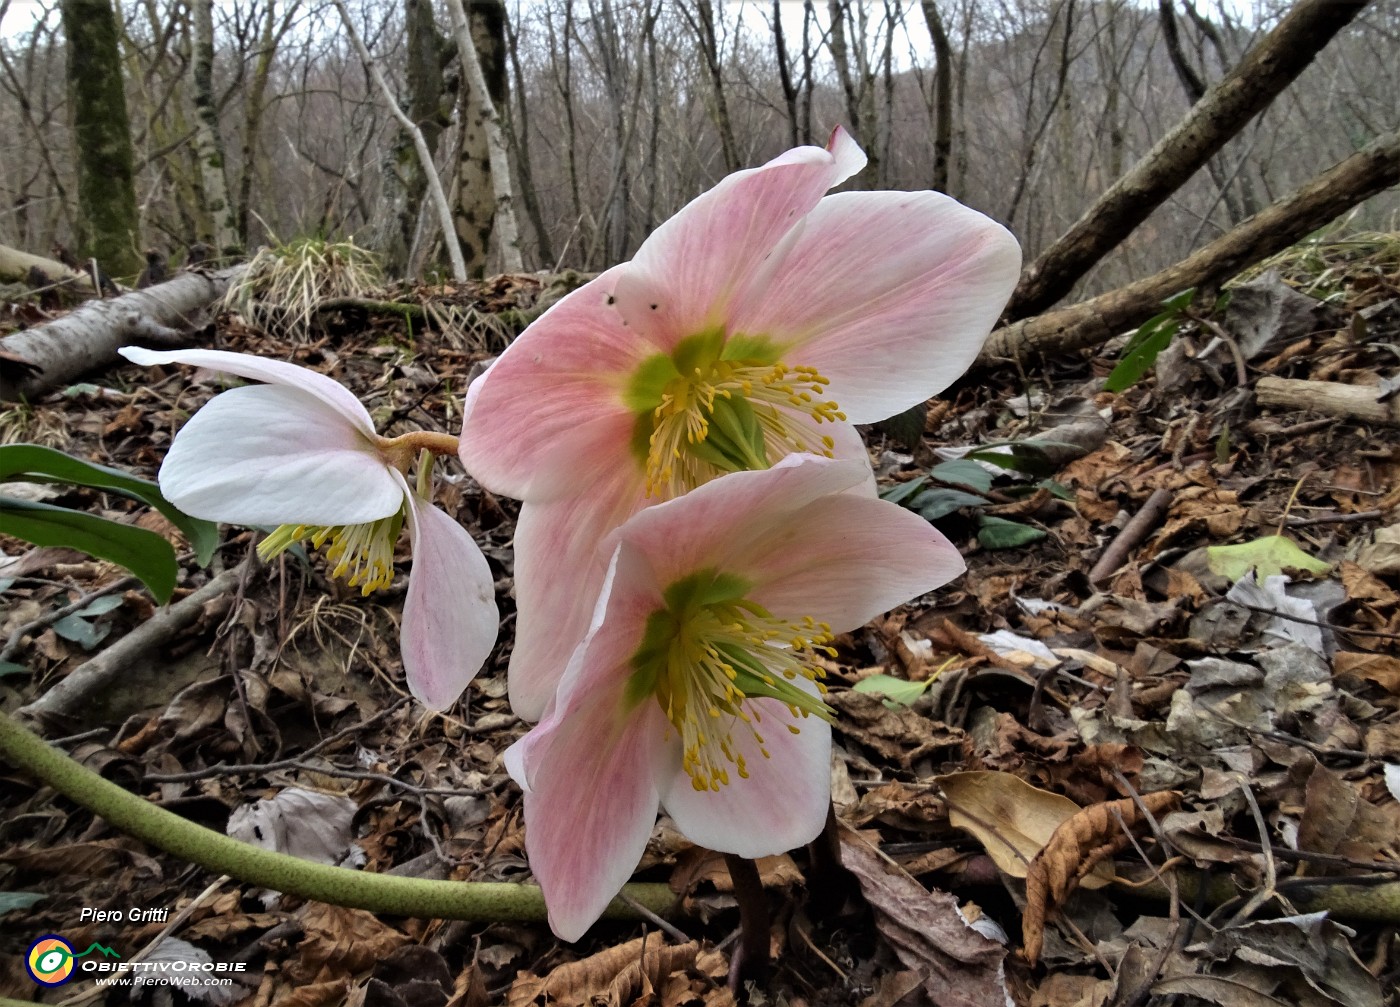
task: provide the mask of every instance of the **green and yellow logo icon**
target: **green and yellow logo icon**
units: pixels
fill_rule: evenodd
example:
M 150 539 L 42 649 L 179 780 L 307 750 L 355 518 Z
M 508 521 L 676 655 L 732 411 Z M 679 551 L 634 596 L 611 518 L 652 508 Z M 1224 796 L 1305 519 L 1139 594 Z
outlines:
M 75 960 L 83 957 L 95 950 L 108 957 L 120 957 L 115 951 L 96 942 L 80 953 L 75 953 L 69 943 L 61 936 L 51 934 L 40 937 L 31 944 L 25 959 L 26 970 L 36 984 L 52 987 L 65 984 L 72 979 L 75 969 Z

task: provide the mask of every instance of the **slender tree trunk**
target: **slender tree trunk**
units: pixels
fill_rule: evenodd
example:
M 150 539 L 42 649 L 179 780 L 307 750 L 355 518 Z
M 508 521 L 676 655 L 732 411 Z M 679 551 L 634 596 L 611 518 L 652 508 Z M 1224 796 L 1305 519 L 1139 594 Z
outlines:
M 815 80 L 814 76 L 815 48 L 810 39 L 810 33 L 816 22 L 816 14 L 813 0 L 804 0 L 803 11 L 802 61 L 803 69 L 800 88 L 802 97 L 801 120 L 802 124 L 801 143 L 809 145 L 813 143 L 813 130 L 812 109 Z
M 515 83 L 515 112 L 508 125 L 521 183 L 521 196 L 536 236 L 539 262 L 543 267 L 554 262 L 554 256 L 550 236 L 544 222 L 533 175 L 529 141 L 529 114 L 526 96 L 527 83 L 521 64 L 518 47 L 518 32 L 507 17 L 505 25 L 507 48 Z
M 772 0 L 772 29 L 779 74 L 788 120 L 790 145 L 794 147 L 799 143 L 798 130 L 797 91 L 793 81 L 782 23 L 782 0 Z
M 300 0 L 289 0 L 279 22 L 277 17 L 275 0 L 268 0 L 266 19 L 259 43 L 258 58 L 250 83 L 245 109 L 245 119 L 241 157 L 242 164 L 237 211 L 237 230 L 245 247 L 251 246 L 251 205 L 253 181 L 257 163 L 259 136 L 266 107 L 266 93 L 274 60 L 283 38 L 292 26 Z
M 737 171 L 741 165 L 724 87 L 721 56 L 719 49 L 717 25 L 712 0 L 695 0 L 695 15 L 683 4 L 679 9 L 696 35 L 710 81 L 713 100 L 713 116 L 719 136 L 727 173 Z
M 1025 270 L 1004 316 L 1011 321 L 1035 315 L 1062 298 L 1087 271 L 1132 232 L 1154 210 L 1305 69 L 1327 42 L 1367 6 L 1368 0 L 1299 0 L 1280 23 L 1252 49 L 1231 72 L 1217 82 L 1177 125 Z
M 229 198 L 225 169 L 224 150 L 219 129 L 218 111 L 213 86 L 214 41 L 212 11 L 213 0 L 190 0 L 194 34 L 194 48 L 192 65 L 193 91 L 192 97 L 196 115 L 194 150 L 199 165 L 204 195 L 204 205 L 212 220 L 213 232 L 200 238 L 208 240 L 224 255 L 238 255 L 241 249 L 236 217 Z
M 949 166 L 952 149 L 952 121 L 953 115 L 952 92 L 952 48 L 935 0 L 922 0 L 922 10 L 932 39 L 935 57 L 934 104 L 935 109 L 932 189 L 949 192 Z
M 60 6 L 67 43 L 67 72 L 69 100 L 72 110 L 78 172 L 79 242 L 84 254 L 95 257 L 105 270 L 116 276 L 134 276 L 140 269 L 138 216 L 134 184 L 134 162 L 129 120 L 125 101 L 117 21 L 110 0 L 61 0 Z
M 493 222 L 505 272 L 520 272 L 523 268 L 516 218 L 514 213 L 512 185 L 507 153 L 495 101 L 489 88 L 470 22 L 460 0 L 448 0 L 466 80 L 468 101 L 464 103 L 464 118 L 479 121 L 486 145 L 490 192 L 494 198 Z M 487 19 L 493 22 L 488 33 L 492 43 L 493 76 L 503 80 L 503 34 L 504 8 L 494 2 L 486 10 Z M 484 270 L 488 232 L 479 226 L 473 236 L 481 239 L 479 253 Z M 462 191 L 467 189 L 467 179 L 462 179 Z M 464 127 L 464 136 L 471 130 Z
M 384 76 L 361 40 L 343 0 L 333 0 L 352 43 L 364 65 L 373 78 L 391 112 L 404 130 L 412 136 L 427 179 L 432 200 L 438 211 L 445 243 L 448 249 L 455 279 L 462 281 L 468 278 L 461 251 L 452 240 L 452 222 L 451 213 L 430 153 L 420 130 L 400 107 Z

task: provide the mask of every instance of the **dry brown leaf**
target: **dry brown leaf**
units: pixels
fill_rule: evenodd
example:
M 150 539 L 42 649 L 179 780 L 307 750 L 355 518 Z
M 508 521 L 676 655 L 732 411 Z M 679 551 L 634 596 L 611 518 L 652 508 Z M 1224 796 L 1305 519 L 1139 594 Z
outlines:
M 1363 799 L 1359 790 L 1336 773 L 1309 757 L 1294 766 L 1291 772 L 1300 773 L 1309 770 L 1304 789 L 1304 807 L 1299 819 L 1297 843 L 1299 849 L 1311 852 L 1335 854 L 1363 860 L 1385 855 L 1396 847 L 1400 833 L 1394 803 L 1387 807 L 1371 805 Z M 1325 867 L 1309 864 L 1299 866 L 1299 873 L 1316 874 L 1329 873 Z
M 940 749 L 960 744 L 964 735 L 961 731 L 933 721 L 907 708 L 891 709 L 885 706 L 883 698 L 874 694 L 847 691 L 830 693 L 825 699 L 841 714 L 833 725 L 839 732 L 869 747 L 881 756 L 895 761 L 907 769 L 915 761 Z
M 279 985 L 269 1002 L 270 1007 L 326 1007 L 326 1005 L 346 1004 L 349 985 L 349 979 L 335 979 L 314 983 L 288 983 Z
M 1113 991 L 1113 982 L 1092 976 L 1067 973 L 1055 973 L 1048 976 L 1030 997 L 1027 1007 L 1104 1007 Z
M 921 975 L 923 988 L 931 1001 L 941 1007 L 984 1007 L 1008 1003 L 1003 968 L 1006 949 L 972 929 L 960 915 L 956 899 L 943 892 L 930 892 L 851 829 L 841 827 L 842 862 L 857 878 L 864 896 L 874 912 L 877 929 L 894 950 L 903 965 Z
M 1349 602 L 1364 601 L 1381 606 L 1392 606 L 1400 604 L 1400 596 L 1377 577 L 1357 564 L 1344 560 L 1337 569 Z
M 1073 889 L 1090 871 L 1109 865 L 1109 858 L 1130 843 L 1129 832 L 1144 821 L 1146 815 L 1156 816 L 1176 806 L 1181 796 L 1171 790 L 1142 795 L 1140 802 L 1132 798 L 1092 805 L 1078 812 L 1057 828 L 1046 845 L 1035 858 L 1026 877 L 1026 906 L 1023 917 L 1023 941 L 1027 959 L 1033 963 L 1038 960 L 1043 941 L 1044 925 L 1048 913 L 1062 904 Z
M 922 985 L 922 979 L 915 970 L 903 970 L 880 975 L 876 980 L 874 993 L 859 1002 L 859 1007 L 892 1007 Z
M 513 984 L 507 996 L 507 1007 L 522 1007 L 537 1003 L 560 1007 L 629 1007 L 646 988 L 655 989 L 674 973 L 694 967 L 700 949 L 698 941 L 676 946 L 666 945 L 662 937 L 651 934 L 605 950 L 587 958 L 558 967 L 544 977 L 523 972 Z
M 1339 675 L 1349 675 L 1372 682 L 1392 694 L 1400 695 L 1400 658 L 1391 655 L 1355 652 L 1339 652 L 1334 655 L 1334 674 Z
M 934 780 L 943 789 L 951 823 L 972 833 L 1001 870 L 1013 877 L 1025 878 L 1034 858 L 1050 840 L 1060 825 L 1080 811 L 1079 807 L 1068 798 L 1034 787 L 1012 774 L 989 771 L 975 771 L 945 775 Z M 1111 881 L 1112 870 L 1100 870 L 1086 883 L 1085 887 L 1098 887 Z
M 14 864 L 22 870 L 46 874 L 94 877 L 111 877 L 127 867 L 156 878 L 162 875 L 160 864 L 148 855 L 122 847 L 123 840 L 101 840 L 39 849 L 16 848 L 0 852 L 0 861 Z
M 405 934 L 385 924 L 369 912 L 312 902 L 305 905 L 297 915 L 305 933 L 286 969 L 286 974 L 298 983 L 321 983 L 366 971 L 409 940 Z
M 700 883 L 708 883 L 721 892 L 731 892 L 733 887 L 723 854 L 697 847 L 691 847 L 677 855 L 676 868 L 669 881 L 672 890 L 680 894 L 692 892 Z M 788 854 L 759 858 L 755 863 L 764 888 L 788 888 L 803 882 L 803 874 Z

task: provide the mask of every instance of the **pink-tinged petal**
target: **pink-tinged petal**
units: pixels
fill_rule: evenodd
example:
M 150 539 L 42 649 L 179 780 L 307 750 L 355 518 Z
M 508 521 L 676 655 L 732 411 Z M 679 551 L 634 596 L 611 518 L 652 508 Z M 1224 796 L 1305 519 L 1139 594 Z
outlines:
M 361 524 L 389 516 L 401 508 L 404 496 L 401 482 L 361 431 L 319 399 L 282 385 L 254 385 L 231 389 L 215 397 L 179 431 L 162 465 L 158 479 L 164 496 L 186 513 L 209 520 L 248 525 L 306 524 L 311 525 Z
M 563 299 L 529 327 L 468 390 L 459 452 L 465 467 L 486 489 L 528 501 L 574 492 L 604 468 L 627 465 L 641 471 L 629 448 L 637 416 L 623 403 L 623 390 L 642 360 L 658 352 L 623 322 L 607 303 L 612 285 L 624 267 L 616 267 Z
M 826 197 L 808 216 L 804 231 L 765 287 L 753 287 L 730 315 L 731 331 L 765 335 L 790 348 L 783 358 L 789 363 L 813 366 L 832 381 L 827 393 L 854 423 L 868 423 L 893 415 L 940 392 L 965 371 L 980 350 L 1013 289 L 1020 271 L 1020 249 L 1014 237 L 997 223 L 942 194 L 931 192 L 854 192 Z
M 777 267 L 781 240 L 814 208 L 828 189 L 844 180 L 857 164 L 847 142 L 834 139 L 836 153 L 817 147 L 795 147 L 762 167 L 732 173 L 657 228 L 644 242 L 615 286 L 616 309 L 632 327 L 648 332 L 654 340 L 674 342 L 726 321 L 732 303 L 744 303 L 749 289 L 764 286 L 761 281 Z
M 701 569 L 714 568 L 743 574 L 744 555 L 754 541 L 781 543 L 790 541 L 800 533 L 791 526 L 792 515 L 811 501 L 862 485 L 869 475 L 868 462 L 833 460 L 804 454 L 786 456 L 768 470 L 728 473 L 676 499 L 641 510 L 616 532 L 610 542 L 627 542 L 648 556 L 660 582 L 665 585 Z
M 526 502 L 521 508 L 514 539 L 517 616 L 515 640 L 508 673 L 510 701 L 514 712 L 528 722 L 540 719 L 553 696 L 574 649 L 587 632 L 607 568 L 609 553 L 599 549 L 606 536 L 645 504 L 642 476 L 629 467 L 612 469 L 576 495 L 542 503 Z
M 310 369 L 288 362 L 259 357 L 254 355 L 214 350 L 192 349 L 169 351 L 154 351 L 138 347 L 123 347 L 118 351 L 132 362 L 144 365 L 176 363 L 222 372 L 246 379 L 296 389 L 317 399 L 328 406 L 346 422 L 372 439 L 375 433 L 371 418 L 356 396 L 336 381 Z
M 833 130 L 827 144 L 827 149 L 835 160 L 838 183 L 854 175 L 864 168 L 868 162 L 867 157 L 856 141 L 842 126 L 838 125 Z
M 632 672 L 628 662 L 642 640 L 647 616 L 662 603 L 642 557 L 621 555 L 620 549 L 592 631 L 576 651 L 565 684 L 549 715 L 505 754 L 506 766 L 525 792 L 526 849 L 532 871 L 544 890 L 552 930 L 564 940 L 577 940 L 598 917 L 634 871 L 651 833 L 659 801 L 657 773 L 674 771 L 675 759 L 665 744 L 666 723 L 656 703 L 647 696 L 639 704 L 626 701 L 625 688 Z
M 784 537 L 746 536 L 737 541 L 728 569 L 747 577 L 755 584 L 750 597 L 784 620 L 808 615 L 830 624 L 836 633 L 851 631 L 891 608 L 944 585 L 965 571 L 965 563 L 956 548 L 923 518 L 895 504 L 852 492 L 817 499 L 791 514 Z
M 699 846 L 748 858 L 776 855 L 811 842 L 823 829 L 831 797 L 830 768 L 831 725 L 815 716 L 794 718 L 780 702 L 763 698 L 748 705 L 751 717 L 755 709 L 763 719 L 756 723 L 770 757 L 764 757 L 751 731 L 740 721 L 730 735 L 734 750 L 745 757 L 749 778 L 742 778 L 731 768 L 729 782 L 718 790 L 696 791 L 688 774 L 678 771 L 660 797 L 662 805 L 684 835 Z M 799 728 L 795 735 L 786 728 L 789 723 Z
M 413 695 L 430 709 L 445 710 L 458 698 L 489 656 L 498 635 L 499 617 L 490 568 L 482 552 L 469 533 L 441 510 L 410 493 L 408 519 L 413 555 L 401 631 L 401 650 L 408 683 Z

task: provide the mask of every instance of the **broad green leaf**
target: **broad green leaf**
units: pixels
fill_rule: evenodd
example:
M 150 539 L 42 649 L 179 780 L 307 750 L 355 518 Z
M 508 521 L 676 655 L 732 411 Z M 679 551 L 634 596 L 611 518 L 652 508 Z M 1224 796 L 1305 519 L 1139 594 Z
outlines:
M 28 673 L 30 669 L 23 665 L 9 661 L 0 661 L 0 679 L 11 675 Z
M 907 500 L 927 482 L 929 476 L 921 476 L 907 482 L 897 484 L 883 491 L 879 494 L 881 498 L 889 502 L 900 504 Z
M 1254 569 L 1260 578 L 1279 574 L 1287 570 L 1299 570 L 1323 575 L 1332 569 L 1331 565 L 1309 556 L 1291 540 L 1283 536 L 1273 535 L 1234 545 L 1208 547 L 1206 551 L 1208 564 L 1212 572 L 1233 582 Z
M 928 475 L 940 481 L 959 485 L 984 494 L 991 489 L 993 477 L 976 461 L 958 459 L 941 463 L 933 468 Z
M 882 673 L 872 675 L 857 682 L 852 688 L 857 692 L 882 695 L 889 701 L 886 705 L 895 706 L 910 706 L 924 693 L 933 680 L 932 678 L 919 682 L 912 682 Z
M 164 537 L 142 528 L 121 524 L 89 514 L 40 503 L 35 503 L 0 497 L 0 516 L 6 533 L 36 545 L 74 548 L 125 567 L 145 583 L 157 600 L 164 604 L 173 592 L 178 571 L 174 550 Z
M 1185 310 L 1192 303 L 1196 291 L 1195 287 L 1190 287 L 1167 299 L 1162 302 L 1165 308 L 1171 312 L 1179 312 Z
M 1009 470 L 1036 476 L 1046 476 L 1055 471 L 1055 467 L 1048 458 L 1042 443 L 1031 441 L 1015 442 L 1006 446 L 1009 450 L 998 448 L 988 448 L 968 453 L 965 458 L 969 460 L 985 462 Z
M 1047 537 L 1047 532 L 1021 523 L 994 516 L 984 515 L 979 518 L 978 540 L 983 547 L 990 550 L 1014 548 L 1037 542 Z
M 984 498 L 961 490 L 947 488 L 934 488 L 921 493 L 909 504 L 909 508 L 917 512 L 931 523 L 959 509 L 969 506 L 984 506 L 990 502 Z
M 91 651 L 111 633 L 111 626 L 107 624 L 96 625 L 73 613 L 56 621 L 52 627 L 55 633 L 62 638 L 78 644 L 85 650 Z
M 1039 489 L 1044 488 L 1055 498 L 1066 501 L 1074 501 L 1076 498 L 1074 492 L 1062 484 L 1052 479 L 1044 479 L 1037 483 L 1034 488 Z
M 108 594 L 95 599 L 90 603 L 73 614 L 79 617 L 91 618 L 106 614 L 119 608 L 124 604 L 124 598 L 118 594 Z
M 156 483 L 136 477 L 117 469 L 88 462 L 40 445 L 16 444 L 0 446 L 0 482 L 12 479 L 46 482 L 57 481 L 117 492 L 141 501 L 155 508 L 181 530 L 189 541 L 201 566 L 206 565 L 219 541 L 216 524 L 186 515 L 165 499 Z

